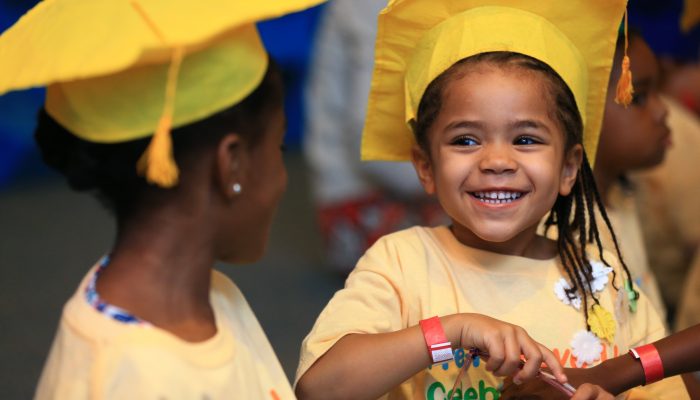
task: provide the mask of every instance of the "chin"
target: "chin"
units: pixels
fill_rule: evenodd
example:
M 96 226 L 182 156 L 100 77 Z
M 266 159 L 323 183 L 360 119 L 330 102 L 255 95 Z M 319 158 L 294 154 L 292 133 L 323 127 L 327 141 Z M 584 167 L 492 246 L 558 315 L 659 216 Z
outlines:
M 487 227 L 482 224 L 479 226 L 469 227 L 465 229 L 470 231 L 473 236 L 479 240 L 486 242 L 496 243 L 500 243 L 505 242 L 511 239 L 518 234 L 512 230 L 512 226 L 504 227 Z
M 650 156 L 646 158 L 646 160 L 633 168 L 630 168 L 630 170 L 638 171 L 642 171 L 648 169 L 653 168 L 663 163 L 666 156 L 666 152 L 665 151 Z
M 508 241 L 514 238 L 516 234 L 512 232 L 495 232 L 489 233 L 475 232 L 476 235 L 481 239 L 488 242 L 495 243 L 503 243 Z

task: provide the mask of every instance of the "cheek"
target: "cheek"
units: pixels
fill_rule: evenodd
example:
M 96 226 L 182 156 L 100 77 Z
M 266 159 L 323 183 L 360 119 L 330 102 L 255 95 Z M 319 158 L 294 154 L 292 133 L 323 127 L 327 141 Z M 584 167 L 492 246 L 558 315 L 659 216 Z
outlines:
M 526 164 L 527 174 L 535 181 L 536 189 L 540 191 L 542 195 L 549 199 L 555 199 L 559 193 L 560 187 L 565 172 L 561 159 L 564 157 L 554 151 L 548 154 L 542 154 L 537 157 L 535 157 Z
M 446 155 L 433 164 L 438 166 L 435 175 L 435 181 L 451 187 L 457 186 L 461 184 L 467 176 L 472 167 L 470 159 L 468 156 L 460 155 Z

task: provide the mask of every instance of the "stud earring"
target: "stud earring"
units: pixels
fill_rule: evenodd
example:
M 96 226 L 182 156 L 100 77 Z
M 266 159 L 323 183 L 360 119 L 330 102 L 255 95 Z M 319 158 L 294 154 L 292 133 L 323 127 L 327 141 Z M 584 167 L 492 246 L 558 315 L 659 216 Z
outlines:
M 233 193 L 236 194 L 240 194 L 242 191 L 242 187 L 239 183 L 235 183 L 232 185 Z

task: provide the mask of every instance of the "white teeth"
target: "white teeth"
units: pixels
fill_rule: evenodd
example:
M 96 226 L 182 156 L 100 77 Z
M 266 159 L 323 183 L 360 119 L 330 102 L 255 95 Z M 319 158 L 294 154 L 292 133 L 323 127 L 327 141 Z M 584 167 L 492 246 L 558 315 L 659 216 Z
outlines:
M 493 191 L 491 192 L 474 192 L 473 195 L 483 202 L 489 204 L 500 204 L 509 203 L 521 197 L 523 193 L 517 192 L 513 192 Z

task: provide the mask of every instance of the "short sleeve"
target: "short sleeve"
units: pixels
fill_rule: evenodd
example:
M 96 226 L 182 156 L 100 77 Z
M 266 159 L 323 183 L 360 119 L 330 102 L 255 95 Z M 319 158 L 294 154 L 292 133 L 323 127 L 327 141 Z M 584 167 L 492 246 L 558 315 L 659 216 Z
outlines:
M 339 340 L 347 334 L 358 333 L 365 334 L 391 332 L 406 328 L 408 293 L 405 276 L 406 271 L 405 254 L 401 249 L 406 247 L 390 239 L 393 235 L 378 240 L 358 262 L 356 267 L 349 276 L 343 289 L 335 294 L 318 318 L 312 330 L 303 342 L 295 382 L 324 354 Z M 415 253 L 408 257 L 413 258 Z

